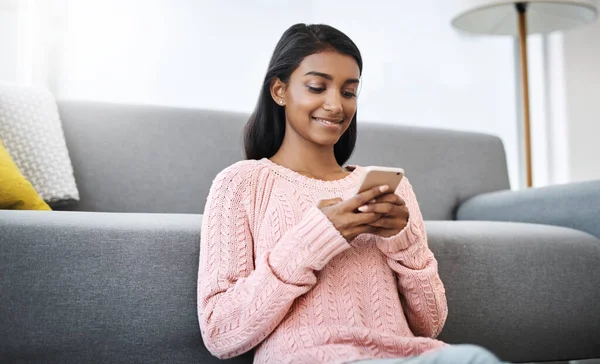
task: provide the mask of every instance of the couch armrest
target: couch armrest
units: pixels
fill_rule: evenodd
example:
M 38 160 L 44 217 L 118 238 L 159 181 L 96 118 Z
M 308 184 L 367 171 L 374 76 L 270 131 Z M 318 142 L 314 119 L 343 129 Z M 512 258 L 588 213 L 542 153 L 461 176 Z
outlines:
M 567 227 L 583 231 L 600 238 L 600 180 L 595 181 L 582 182 L 516 191 L 503 191 L 483 194 L 469 199 L 460 206 L 457 212 L 457 220 L 479 220 L 527 222 Z
M 451 343 L 473 343 L 484 346 L 506 361 L 521 362 L 556 361 L 600 357 L 600 288 L 600 240 L 588 234 L 576 230 L 552 226 L 519 223 L 468 221 L 428 221 L 426 224 L 430 247 L 438 261 L 440 276 L 445 286 L 449 310 L 449 315 L 439 339 Z
M 117 213 L 14 211 L 0 211 L 0 358 L 8 362 L 89 363 L 108 362 L 117 363 L 134 362 L 157 363 L 220 362 L 203 347 L 198 326 L 196 308 L 196 293 L 201 222 L 201 215 Z M 252 363 L 252 357 L 247 358 L 237 363 Z

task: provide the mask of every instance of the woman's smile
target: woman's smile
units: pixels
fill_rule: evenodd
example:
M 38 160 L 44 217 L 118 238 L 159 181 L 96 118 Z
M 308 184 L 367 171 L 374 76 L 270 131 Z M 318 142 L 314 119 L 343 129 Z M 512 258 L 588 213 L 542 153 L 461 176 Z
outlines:
M 339 131 L 343 130 L 343 127 L 344 119 L 340 118 L 334 118 L 316 117 L 312 116 L 314 117 L 311 117 L 313 121 L 315 121 L 321 125 L 329 130 L 335 131 Z

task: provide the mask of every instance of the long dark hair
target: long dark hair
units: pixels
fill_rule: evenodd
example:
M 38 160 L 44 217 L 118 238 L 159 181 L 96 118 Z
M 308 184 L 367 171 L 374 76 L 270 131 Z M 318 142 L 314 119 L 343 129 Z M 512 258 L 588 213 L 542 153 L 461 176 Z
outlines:
M 284 83 L 288 82 L 291 75 L 305 57 L 322 51 L 331 50 L 353 57 L 357 63 L 361 74 L 362 72 L 362 58 L 359 50 L 352 40 L 342 32 L 330 26 L 322 24 L 307 25 L 300 23 L 292 26 L 286 30 L 278 42 L 272 55 L 256 106 L 245 127 L 244 134 L 244 145 L 247 159 L 259 159 L 272 157 L 279 149 L 283 141 L 285 130 L 285 112 L 284 108 L 276 104 L 271 95 L 270 89 L 272 81 L 278 78 Z M 343 165 L 350 157 L 354 149 L 357 137 L 356 112 L 349 126 L 334 147 L 335 158 L 339 165 Z

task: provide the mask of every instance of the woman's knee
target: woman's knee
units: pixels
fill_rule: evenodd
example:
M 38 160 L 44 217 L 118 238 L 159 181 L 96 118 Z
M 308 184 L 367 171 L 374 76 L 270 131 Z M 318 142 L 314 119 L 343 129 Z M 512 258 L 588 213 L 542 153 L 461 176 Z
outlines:
M 453 345 L 448 348 L 448 356 L 452 357 L 451 363 L 474 364 L 500 363 L 500 360 L 492 353 L 486 349 L 482 347 L 474 345 L 468 344 L 461 345 Z

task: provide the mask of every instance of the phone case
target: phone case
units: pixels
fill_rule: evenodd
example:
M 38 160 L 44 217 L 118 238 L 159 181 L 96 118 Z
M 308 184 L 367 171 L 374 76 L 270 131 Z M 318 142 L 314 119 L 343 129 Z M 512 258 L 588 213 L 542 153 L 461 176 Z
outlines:
M 391 191 L 395 191 L 404 176 L 404 170 L 400 168 L 373 166 L 366 167 L 359 186 L 355 192 L 356 194 L 375 187 L 383 185 L 388 185 Z

